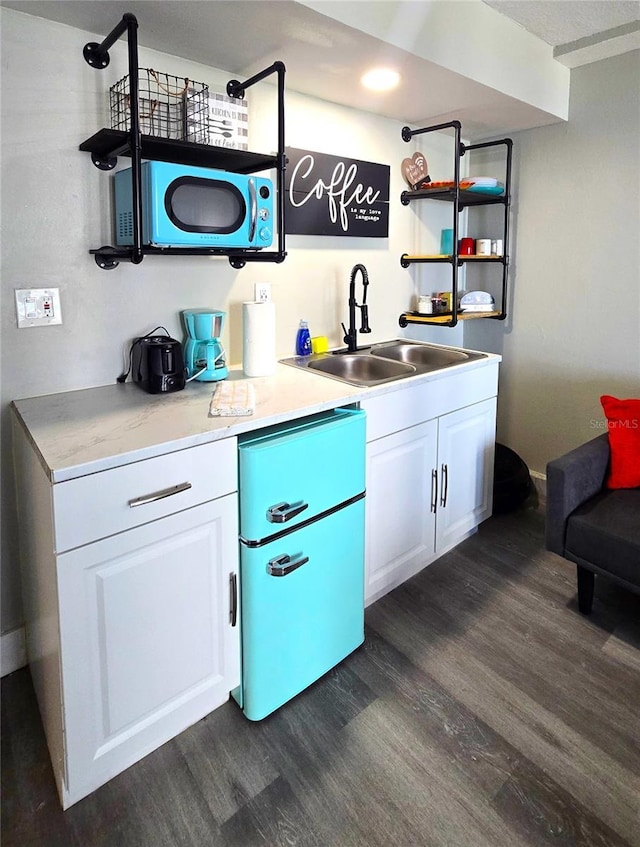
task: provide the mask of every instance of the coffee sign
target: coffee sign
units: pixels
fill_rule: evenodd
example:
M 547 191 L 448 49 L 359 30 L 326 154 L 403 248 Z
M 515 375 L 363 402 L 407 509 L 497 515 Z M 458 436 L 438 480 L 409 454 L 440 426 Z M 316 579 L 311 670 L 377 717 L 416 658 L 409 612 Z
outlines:
M 390 170 L 389 166 L 293 148 L 285 148 L 288 163 L 285 173 L 285 230 L 287 234 L 349 236 L 356 237 L 388 237 L 388 221 Z

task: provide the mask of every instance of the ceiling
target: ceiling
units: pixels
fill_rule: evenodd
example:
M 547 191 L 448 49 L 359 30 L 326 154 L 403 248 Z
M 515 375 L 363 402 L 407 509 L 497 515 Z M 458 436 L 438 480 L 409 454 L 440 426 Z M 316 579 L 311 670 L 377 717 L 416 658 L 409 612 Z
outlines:
M 287 65 L 287 88 L 417 125 L 461 119 L 467 137 L 472 140 L 557 122 L 563 118 L 505 90 L 478 80 L 471 72 L 425 59 L 423 45 L 406 42 L 407 16 L 440 4 L 440 9 L 482 11 L 498 24 L 505 15 L 515 39 L 514 23 L 530 33 L 552 65 L 554 57 L 570 67 L 566 57 L 597 45 L 612 55 L 630 48 L 628 37 L 640 37 L 640 0 L 586 0 L 473 0 L 459 5 L 448 0 L 397 2 L 378 0 L 373 3 L 332 3 L 327 0 L 300 2 L 289 0 L 0 0 L 0 5 L 102 35 L 109 33 L 125 12 L 132 12 L 139 20 L 139 45 L 222 69 L 239 77 L 251 75 L 279 59 Z M 360 74 L 374 63 L 392 64 L 402 71 L 403 91 L 382 95 L 366 94 L 359 84 Z M 398 11 L 397 24 L 404 27 L 403 38 L 376 37 L 360 9 Z M 493 60 L 498 52 L 510 52 L 503 44 L 487 46 L 485 52 Z M 358 12 L 351 26 L 342 21 L 345 7 Z M 526 71 L 532 79 L 538 75 L 533 67 Z M 458 36 L 450 27 L 449 38 Z
M 554 47 L 570 43 L 589 36 L 600 35 L 615 27 L 633 22 L 637 23 L 640 15 L 640 2 L 636 0 L 567 0 L 504 0 L 482 0 L 488 5 L 520 24 L 529 32 Z
M 526 30 L 554 48 L 554 57 L 569 67 L 574 67 L 640 47 L 640 0 L 525 0 L 482 0 L 485 4 L 519 24 Z

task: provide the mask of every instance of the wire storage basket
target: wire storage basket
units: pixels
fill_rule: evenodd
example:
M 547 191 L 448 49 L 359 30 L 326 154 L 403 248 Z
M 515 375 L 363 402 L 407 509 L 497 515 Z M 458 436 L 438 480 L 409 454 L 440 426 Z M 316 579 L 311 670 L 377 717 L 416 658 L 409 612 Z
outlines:
M 139 99 L 139 120 L 141 133 L 157 137 L 209 144 L 208 103 L 209 92 L 208 85 L 185 78 L 181 78 L 152 69 L 138 68 Z M 111 129 L 131 131 L 131 102 L 128 74 L 110 88 Z

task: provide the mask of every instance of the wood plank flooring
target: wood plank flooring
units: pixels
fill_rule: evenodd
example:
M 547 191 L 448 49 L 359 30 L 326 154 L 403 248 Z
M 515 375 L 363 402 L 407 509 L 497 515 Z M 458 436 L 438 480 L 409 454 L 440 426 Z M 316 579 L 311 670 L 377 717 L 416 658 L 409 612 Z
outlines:
M 250 723 L 231 701 L 64 813 L 60 809 L 29 673 L 24 669 L 2 679 L 2 847 L 361 847 L 640 847 L 640 597 L 597 579 L 593 614 L 587 619 L 577 612 L 574 567 L 543 549 L 544 513 L 531 503 L 513 514 L 491 518 L 473 537 L 366 610 L 366 644 L 317 683 L 261 723 Z

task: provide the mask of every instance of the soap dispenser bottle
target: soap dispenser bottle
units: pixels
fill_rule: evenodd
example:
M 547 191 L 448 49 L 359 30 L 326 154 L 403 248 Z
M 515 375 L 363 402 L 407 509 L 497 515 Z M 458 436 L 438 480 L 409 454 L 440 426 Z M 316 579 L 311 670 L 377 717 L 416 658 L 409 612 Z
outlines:
M 301 320 L 298 329 L 296 339 L 296 355 L 301 356 L 310 355 L 312 351 L 311 346 L 311 339 L 307 320 Z

